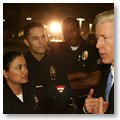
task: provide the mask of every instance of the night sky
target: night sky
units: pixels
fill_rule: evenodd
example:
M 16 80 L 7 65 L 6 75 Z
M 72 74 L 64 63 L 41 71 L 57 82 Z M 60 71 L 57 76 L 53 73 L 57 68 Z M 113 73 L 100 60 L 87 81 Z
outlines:
M 85 22 L 83 22 L 83 31 L 84 31 L 88 29 L 88 24 L 92 22 L 94 18 L 97 14 L 106 10 L 109 10 L 114 9 L 114 4 L 112 3 L 4 3 L 3 6 L 3 18 L 7 21 L 5 22 L 4 23 L 4 31 L 7 31 L 12 34 L 12 33 L 17 32 L 23 28 L 23 27 L 28 21 L 25 20 L 27 16 L 28 17 L 32 17 L 32 20 L 42 21 L 44 24 L 48 25 L 51 21 L 55 20 L 61 22 L 62 19 L 67 16 L 73 16 L 77 18 L 85 18 Z

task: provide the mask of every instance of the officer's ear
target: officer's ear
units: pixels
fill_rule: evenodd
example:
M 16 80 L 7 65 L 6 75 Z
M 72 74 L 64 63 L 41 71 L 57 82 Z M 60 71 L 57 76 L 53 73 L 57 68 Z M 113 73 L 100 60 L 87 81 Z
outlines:
M 23 40 L 25 45 L 29 47 L 29 44 L 28 39 L 25 39 Z
M 7 71 L 5 70 L 3 70 L 3 75 L 7 80 L 8 76 Z

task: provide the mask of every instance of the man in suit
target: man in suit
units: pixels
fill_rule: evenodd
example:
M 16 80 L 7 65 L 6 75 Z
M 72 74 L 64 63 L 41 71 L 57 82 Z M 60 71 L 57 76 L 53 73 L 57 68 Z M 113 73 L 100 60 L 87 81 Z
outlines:
M 99 93 L 100 93 L 98 98 L 93 97 L 94 95 L 94 89 L 91 89 L 89 93 L 87 98 L 86 98 L 84 107 L 87 113 L 98 114 L 114 114 L 114 11 L 112 10 L 108 11 L 106 11 L 97 15 L 95 19 L 95 32 L 97 40 L 96 49 L 97 47 L 102 61 L 105 64 L 109 64 L 111 65 L 109 69 L 106 69 L 106 73 L 105 71 L 104 74 L 103 79 L 102 79 L 100 88 Z M 111 80 L 110 85 L 109 84 L 110 88 L 108 88 L 108 84 L 110 79 Z M 111 79 L 110 78 L 111 76 Z

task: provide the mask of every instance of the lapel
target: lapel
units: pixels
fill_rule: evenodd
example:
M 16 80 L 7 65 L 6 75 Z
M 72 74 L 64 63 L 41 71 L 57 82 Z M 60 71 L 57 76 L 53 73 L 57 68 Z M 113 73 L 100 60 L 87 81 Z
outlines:
M 108 75 L 110 70 L 108 67 L 107 69 L 105 69 L 102 76 L 103 76 L 101 81 L 100 88 L 100 96 L 103 96 L 103 99 L 105 97 L 105 93 L 106 85 L 108 79 Z

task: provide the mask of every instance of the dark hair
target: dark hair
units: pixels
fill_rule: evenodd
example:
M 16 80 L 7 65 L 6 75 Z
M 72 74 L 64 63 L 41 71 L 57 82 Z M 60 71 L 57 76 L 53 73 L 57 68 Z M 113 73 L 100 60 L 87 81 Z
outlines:
M 6 52 L 8 53 L 4 54 L 3 59 L 3 69 L 7 71 L 9 70 L 9 67 L 11 63 L 16 57 L 21 56 L 22 56 L 22 53 L 15 51 L 9 51 L 11 52 Z
M 97 42 L 96 38 L 95 33 L 90 32 L 90 33 L 87 34 L 86 38 L 86 42 L 91 44 L 95 46 Z
M 64 25 L 66 25 L 66 24 L 71 22 L 75 24 L 76 26 L 76 28 L 77 26 L 79 30 L 79 21 L 75 18 L 71 16 L 68 16 L 64 18 L 62 22 L 62 29 L 64 29 Z
M 43 27 L 42 23 L 38 22 L 30 22 L 32 23 L 27 23 L 29 24 L 25 25 L 23 30 L 24 34 L 24 38 L 28 38 L 27 37 L 29 33 L 29 30 L 35 27 L 40 27 L 44 29 L 44 25 Z

